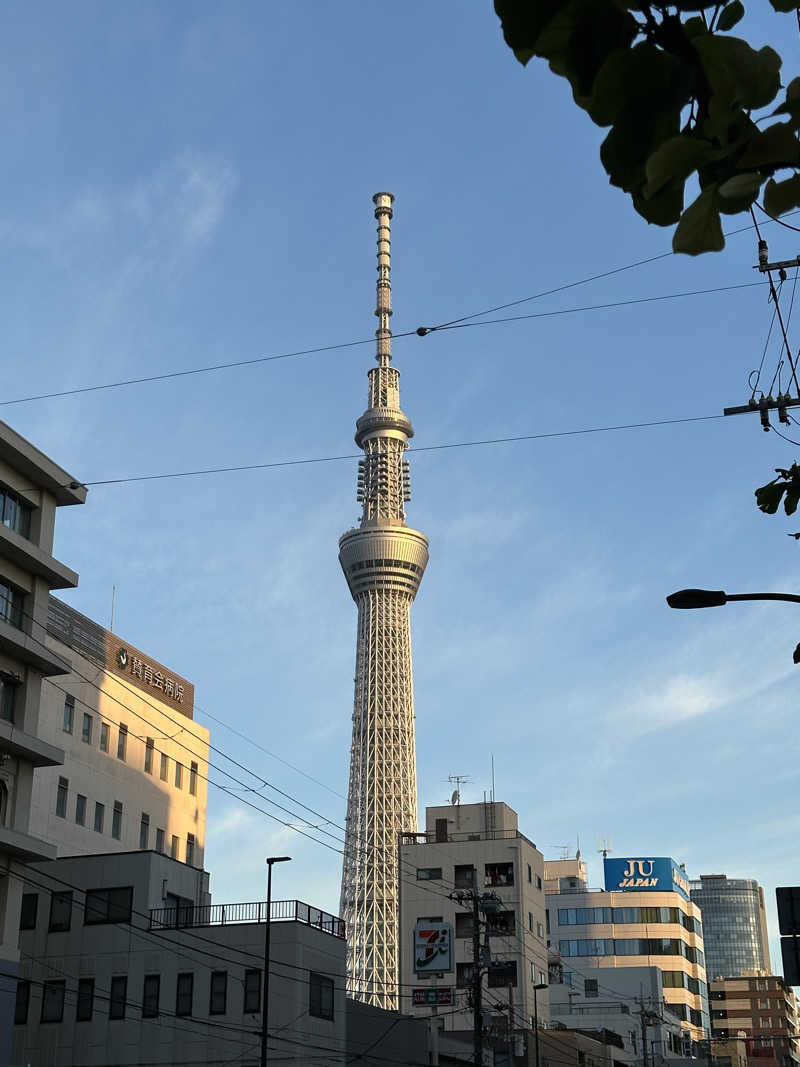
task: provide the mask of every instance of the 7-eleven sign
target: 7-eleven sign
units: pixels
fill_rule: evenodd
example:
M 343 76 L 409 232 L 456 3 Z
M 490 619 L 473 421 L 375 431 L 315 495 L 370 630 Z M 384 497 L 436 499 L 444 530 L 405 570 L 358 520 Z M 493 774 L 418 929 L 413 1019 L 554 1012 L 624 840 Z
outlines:
M 416 974 L 448 972 L 453 971 L 452 954 L 452 924 L 442 922 L 423 922 L 417 924 L 414 933 L 414 969 Z

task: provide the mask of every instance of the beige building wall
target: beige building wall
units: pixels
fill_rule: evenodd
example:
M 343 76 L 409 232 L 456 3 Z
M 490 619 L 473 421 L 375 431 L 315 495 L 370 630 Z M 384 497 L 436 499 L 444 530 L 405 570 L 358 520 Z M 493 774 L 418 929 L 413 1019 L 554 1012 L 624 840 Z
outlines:
M 201 868 L 204 856 L 209 746 L 209 730 L 193 720 L 193 688 L 190 682 L 55 599 L 51 606 L 49 646 L 72 661 L 71 673 L 46 681 L 42 694 L 41 736 L 64 750 L 64 766 L 45 769 L 36 779 L 31 802 L 31 818 L 37 835 L 57 845 L 59 857 L 151 848 Z M 103 663 L 52 636 L 62 632 L 65 617 L 72 624 L 73 642 L 92 646 L 86 635 L 103 635 Z M 181 687 L 182 702 L 164 696 L 164 678 Z M 130 669 L 140 663 L 150 668 L 150 682 L 142 684 Z M 154 670 L 160 672 L 162 689 L 151 684 Z M 114 805 L 122 805 L 118 828 L 115 824 Z M 124 651 L 125 669 L 120 669 L 118 659 Z
M 400 1010 L 421 1016 L 442 1015 L 445 1030 L 469 1030 L 472 1025 L 472 1013 L 467 1001 L 467 982 L 463 976 L 473 957 L 472 936 L 457 936 L 472 908 L 449 898 L 457 889 L 471 888 L 471 867 L 477 874 L 478 892 L 495 892 L 508 919 L 489 938 L 492 960 L 516 963 L 516 984 L 491 986 L 486 975 L 483 980 L 485 1010 L 489 1013 L 507 1010 L 511 999 L 518 1028 L 529 1027 L 534 1014 L 533 984 L 547 984 L 548 978 L 543 878 L 545 865 L 540 850 L 518 830 L 517 814 L 503 802 L 426 808 L 426 833 L 402 836 L 400 854 Z M 418 921 L 436 919 L 453 924 L 453 971 L 437 979 L 414 973 L 414 931 Z M 436 987 L 451 991 L 452 1003 L 435 1008 L 414 1004 L 414 992 Z M 540 1023 L 548 1018 L 548 992 L 541 990 L 536 998 Z M 513 876 L 509 885 L 506 870 Z

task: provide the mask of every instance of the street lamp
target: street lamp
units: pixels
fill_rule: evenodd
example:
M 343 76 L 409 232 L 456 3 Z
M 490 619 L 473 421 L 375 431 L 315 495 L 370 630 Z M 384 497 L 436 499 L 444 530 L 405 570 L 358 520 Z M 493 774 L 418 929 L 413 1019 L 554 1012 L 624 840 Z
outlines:
M 534 1010 L 534 1025 L 535 1047 L 535 1067 L 540 1067 L 539 1035 L 538 1028 L 538 1014 L 537 991 L 541 990 L 548 989 L 548 984 L 534 984 L 533 988 Z
M 690 609 L 723 606 L 730 601 L 750 601 L 761 600 L 784 601 L 800 603 L 800 595 L 783 593 L 750 593 L 728 594 L 721 590 L 685 589 L 671 594 L 665 598 L 669 606 L 675 609 Z
M 285 856 L 268 857 L 266 861 L 268 868 L 266 921 L 264 956 L 264 973 L 262 1007 L 261 1063 L 261 1067 L 267 1067 L 268 1057 L 268 1012 L 269 1002 L 268 998 L 269 982 L 271 919 L 271 897 L 272 867 L 275 863 L 291 861 L 291 857 Z

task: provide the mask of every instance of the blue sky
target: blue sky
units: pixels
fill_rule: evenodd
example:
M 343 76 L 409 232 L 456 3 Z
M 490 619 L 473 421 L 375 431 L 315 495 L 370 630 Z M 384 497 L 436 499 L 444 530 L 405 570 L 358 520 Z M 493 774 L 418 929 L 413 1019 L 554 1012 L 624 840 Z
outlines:
M 646 224 L 608 183 L 597 156 L 602 136 L 543 64 L 521 69 L 503 43 L 491 5 L 452 0 L 396 6 L 351 4 L 5 4 L 0 71 L 5 170 L 0 222 L 5 398 L 365 338 L 375 330 L 373 191 L 392 189 L 395 332 L 450 319 L 667 251 L 671 233 Z M 596 835 L 611 835 L 616 854 L 671 854 L 698 873 L 756 877 L 768 888 L 797 881 L 797 674 L 790 657 L 800 635 L 800 615 L 789 605 L 751 605 L 680 615 L 665 608 L 664 594 L 684 586 L 797 590 L 800 574 L 799 521 L 759 515 L 751 491 L 798 451 L 745 418 L 412 455 L 411 523 L 429 534 L 432 558 L 413 613 L 420 806 L 447 800 L 450 774 L 471 775 L 464 799 L 481 799 L 495 758 L 497 795 L 519 811 L 521 828 L 551 857 L 567 842 L 593 857 Z M 214 744 L 337 824 L 343 822 L 351 723 L 355 612 L 337 562 L 337 537 L 357 519 L 354 460 L 330 464 L 92 489 L 86 506 L 59 515 L 56 553 L 82 575 L 68 602 L 106 624 L 115 583 L 118 632 L 196 682 L 198 706 L 247 736 L 245 741 L 206 717 Z M 748 398 L 747 373 L 758 364 L 770 318 L 764 290 L 755 289 L 396 340 L 403 403 L 422 445 L 717 413 Z M 82 480 L 350 453 L 372 355 L 370 346 L 76 397 L 4 406 L 0 415 Z M 263 857 L 278 847 L 295 858 L 280 870 L 279 892 L 337 910 L 340 858 L 212 789 L 206 855 L 216 901 L 256 899 L 263 894 Z M 731 238 L 724 253 L 695 260 L 673 257 L 521 307 L 537 312 L 753 281 L 757 247 L 752 232 Z M 790 21 L 765 11 L 744 26 L 756 42 L 781 42 L 786 82 L 797 71 L 798 41 Z M 770 226 L 770 248 L 777 258 L 796 254 L 793 233 Z M 325 788 L 292 771 L 263 748 L 320 780 Z

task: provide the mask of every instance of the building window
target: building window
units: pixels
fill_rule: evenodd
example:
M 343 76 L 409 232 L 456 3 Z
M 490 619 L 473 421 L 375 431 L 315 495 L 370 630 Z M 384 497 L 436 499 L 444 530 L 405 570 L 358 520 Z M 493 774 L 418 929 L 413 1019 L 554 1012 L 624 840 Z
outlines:
M 85 826 L 87 798 L 84 795 L 78 794 L 76 796 L 76 802 L 75 819 L 77 825 Z
M 108 1016 L 110 1020 L 120 1020 L 125 1018 L 126 1010 L 127 982 L 127 976 L 116 976 L 112 978 L 111 984 Z
M 100 728 L 100 749 L 107 753 L 109 750 L 109 736 L 110 732 L 109 725 L 103 722 Z
M 160 778 L 162 781 L 166 781 L 168 776 L 168 756 L 164 753 L 160 753 Z
M 590 979 L 588 978 L 584 980 L 584 996 L 587 998 L 598 998 L 598 979 Z
M 332 979 L 310 971 L 309 976 L 309 1016 L 330 1020 L 334 1019 L 334 1002 L 333 998 L 334 988 L 334 983 Z
M 149 814 L 143 812 L 141 815 L 140 826 L 139 848 L 145 850 L 149 848 L 149 824 L 150 826 Z
M 128 729 L 127 725 L 121 724 L 120 723 L 118 733 L 117 758 L 123 761 L 127 760 L 126 759 Z
M 541 878 L 537 873 L 536 878 L 536 887 L 538 890 L 542 890 L 542 880 Z
M 118 840 L 121 839 L 122 824 L 123 806 L 122 802 L 116 800 L 114 803 L 112 818 L 112 837 Z
M 226 1010 L 227 990 L 227 971 L 215 971 L 211 973 L 209 1010 L 209 1014 L 225 1014 Z
M 161 828 L 157 828 L 156 835 L 155 850 L 159 853 L 163 854 L 165 847 L 165 830 Z
M 417 868 L 416 876 L 417 880 L 438 880 L 442 879 L 442 867 Z
M 537 922 L 536 927 L 537 925 L 537 934 L 540 938 L 544 938 L 545 932 L 544 926 L 541 922 Z
M 469 889 L 473 888 L 474 880 L 474 869 L 473 865 L 456 865 L 454 868 L 454 887 L 457 889 Z
M 104 825 L 104 805 L 96 801 L 94 815 L 94 830 L 102 834 Z
M 190 1016 L 192 1013 L 193 991 L 193 973 L 189 972 L 179 973 L 177 977 L 176 996 L 176 1007 L 175 1012 L 177 1016 Z
M 43 984 L 41 1011 L 41 1022 L 61 1022 L 63 1018 L 63 1012 L 65 992 L 65 981 L 48 981 Z
M 197 789 L 198 763 L 192 762 L 190 766 L 189 781 L 189 791 L 191 795 L 196 795 Z
M 456 984 L 458 988 L 462 988 L 471 987 L 473 980 L 473 963 L 457 963 L 456 968 Z
M 27 1023 L 30 997 L 30 983 L 21 979 L 17 984 L 14 1023 L 17 1025 L 23 1025 Z
M 30 527 L 33 508 L 19 494 L 8 488 L 0 485 L 0 522 L 26 539 L 30 539 Z
M 160 986 L 160 974 L 145 975 L 144 980 L 142 1000 L 142 1018 L 153 1018 L 159 1016 Z
M 84 743 L 91 744 L 92 740 L 93 718 L 90 714 L 84 713 L 82 719 L 82 732 L 81 736 Z
M 191 834 L 187 834 L 186 851 L 186 865 L 192 866 L 194 861 L 195 841 L 194 835 L 190 833 Z
M 182 788 L 182 774 L 183 768 L 182 764 L 176 761 L 175 765 L 174 782 L 176 788 Z
M 153 766 L 154 743 L 154 739 L 147 737 L 146 744 L 144 762 L 144 769 L 147 774 L 152 774 Z
M 532 883 L 532 868 L 530 864 L 527 864 L 527 879 L 528 883 Z
M 113 887 L 87 890 L 84 918 L 84 925 L 96 925 L 126 922 L 130 922 L 132 913 L 133 887 Z
M 9 623 L 18 629 L 22 628 L 23 609 L 25 593 L 3 579 L 0 579 L 0 620 Z
M 517 986 L 517 965 L 516 960 L 498 960 L 492 962 L 489 969 L 488 978 L 488 984 L 490 988 L 513 986 Z
M 528 927 L 529 931 L 533 932 L 534 926 L 534 922 L 532 913 L 528 911 Z
M 485 878 L 484 882 L 485 886 L 498 887 L 514 886 L 514 871 L 512 862 L 501 862 L 499 863 L 489 863 L 485 865 Z
M 61 932 L 70 930 L 72 909 L 72 890 L 51 893 L 49 924 L 49 932 Z
M 253 1014 L 261 1012 L 261 971 L 257 969 L 245 970 L 244 983 L 244 997 L 243 1012 L 246 1014 Z
M 0 719 L 13 723 L 15 710 L 17 683 L 8 675 L 0 673 Z
M 179 840 L 178 836 L 174 835 L 171 838 L 171 850 L 170 854 L 172 859 L 178 859 L 179 844 Z
M 20 917 L 20 930 L 31 930 L 36 928 L 38 909 L 38 900 L 39 898 L 37 893 L 24 893 L 22 899 Z
M 66 818 L 68 791 L 69 783 L 67 778 L 59 777 L 58 782 L 55 814 L 62 818 Z
M 75 703 L 74 697 L 70 695 L 66 695 L 64 700 L 63 717 L 63 731 L 72 735 L 73 730 Z
M 78 982 L 78 994 L 76 1012 L 76 1021 L 87 1021 L 91 1020 L 93 1012 L 94 982 L 94 978 L 81 978 Z

